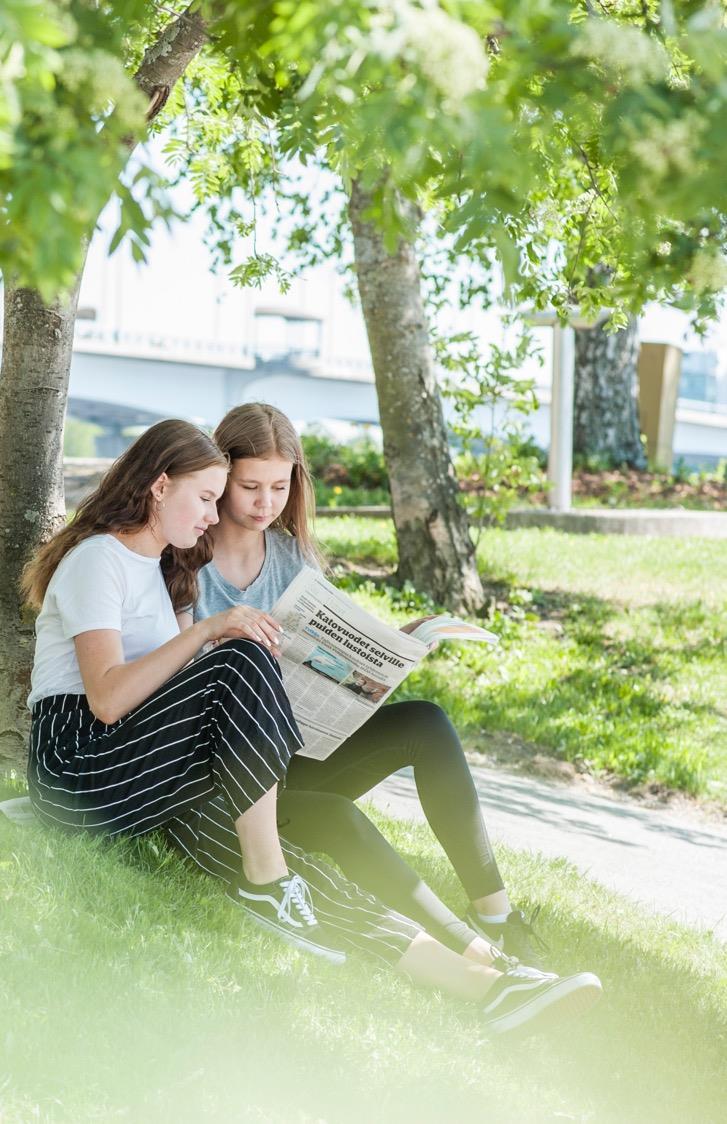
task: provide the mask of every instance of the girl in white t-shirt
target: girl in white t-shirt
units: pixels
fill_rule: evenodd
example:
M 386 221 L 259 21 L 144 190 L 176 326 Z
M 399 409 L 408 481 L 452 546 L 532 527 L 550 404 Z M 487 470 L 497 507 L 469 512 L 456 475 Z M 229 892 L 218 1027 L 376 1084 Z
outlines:
M 72 521 L 39 551 L 24 573 L 28 602 L 40 608 L 31 695 L 32 725 L 28 780 L 33 807 L 44 822 L 72 829 L 133 836 L 176 821 L 194 830 L 203 801 L 220 796 L 239 849 L 229 892 L 261 923 L 309 950 L 339 961 L 344 954 L 317 923 L 305 881 L 289 870 L 276 830 L 276 789 L 301 741 L 275 660 L 278 629 L 273 619 L 262 613 L 253 625 L 240 609 L 230 608 L 181 633 L 175 614 L 195 600 L 198 568 L 210 558 L 205 531 L 218 520 L 216 504 L 226 485 L 229 460 L 208 436 L 188 422 L 169 420 L 154 425 L 115 462 L 95 492 L 83 501 Z M 204 644 L 224 637 L 229 639 L 191 663 Z

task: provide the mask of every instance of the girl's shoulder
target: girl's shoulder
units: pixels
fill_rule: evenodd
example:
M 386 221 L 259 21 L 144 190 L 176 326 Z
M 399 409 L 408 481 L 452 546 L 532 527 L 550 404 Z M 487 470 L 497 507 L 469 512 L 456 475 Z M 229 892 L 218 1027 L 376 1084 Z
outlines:
M 85 566 L 100 564 L 107 560 L 118 563 L 119 555 L 112 544 L 116 541 L 108 534 L 95 534 L 81 540 L 66 553 L 59 564 L 56 571 L 69 572 Z
M 51 577 L 45 597 L 58 604 L 70 604 L 82 599 L 111 596 L 119 602 L 123 601 L 131 584 L 120 555 L 113 548 L 111 536 L 100 534 L 85 538 L 71 548 L 60 561 Z
M 266 533 L 266 550 L 275 555 L 276 561 L 290 568 L 294 567 L 298 570 L 306 566 L 320 571 L 321 565 L 317 557 L 303 549 L 297 537 L 285 531 L 270 528 Z
M 147 558 L 131 551 L 112 535 L 101 533 L 85 538 L 74 546 L 61 560 L 52 579 L 55 585 L 66 582 L 87 580 L 90 574 L 95 582 L 103 579 L 110 580 L 124 587 L 137 576 L 141 568 L 145 574 L 149 567 L 158 567 L 158 559 Z
M 305 559 L 298 540 L 295 536 L 286 531 L 271 528 L 266 531 L 266 549 L 270 549 L 274 553 L 284 557 L 304 561 Z

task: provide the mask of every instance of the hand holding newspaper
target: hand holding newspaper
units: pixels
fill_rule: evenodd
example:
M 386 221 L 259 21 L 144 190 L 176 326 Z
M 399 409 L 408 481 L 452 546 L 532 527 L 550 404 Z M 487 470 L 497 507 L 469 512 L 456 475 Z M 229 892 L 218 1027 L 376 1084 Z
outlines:
M 424 620 L 410 635 L 394 629 L 363 610 L 316 571 L 307 568 L 297 576 L 270 611 L 284 629 L 280 660 L 284 683 L 305 744 L 300 755 L 323 760 L 364 723 L 428 652 L 431 645 L 438 641 L 452 639 L 500 643 L 494 633 L 445 614 Z

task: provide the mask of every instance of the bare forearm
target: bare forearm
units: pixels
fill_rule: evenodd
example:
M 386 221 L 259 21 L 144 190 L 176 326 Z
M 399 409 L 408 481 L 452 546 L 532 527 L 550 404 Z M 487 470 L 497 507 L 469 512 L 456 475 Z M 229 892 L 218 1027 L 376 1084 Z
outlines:
M 134 661 L 113 666 L 104 673 L 88 694 L 89 705 L 99 719 L 109 724 L 117 720 L 143 702 L 177 672 L 193 659 L 209 638 L 204 621 L 200 621 L 152 652 Z

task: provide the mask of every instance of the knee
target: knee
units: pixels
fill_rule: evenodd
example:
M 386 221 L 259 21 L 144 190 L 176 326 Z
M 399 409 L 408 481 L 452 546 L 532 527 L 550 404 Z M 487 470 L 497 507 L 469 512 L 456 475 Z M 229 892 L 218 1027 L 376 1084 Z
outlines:
M 418 755 L 425 753 L 440 759 L 448 759 L 462 756 L 463 750 L 457 733 L 449 717 L 442 707 L 428 700 L 415 700 L 401 705 L 408 707 L 408 712 L 404 717 L 409 736 L 417 747 Z
M 213 649 L 211 654 L 217 654 L 220 663 L 230 663 L 237 667 L 243 665 L 249 669 L 251 665 L 260 670 L 269 670 L 272 664 L 277 666 L 277 662 L 268 650 L 261 644 L 245 638 L 235 638 L 224 642 Z
M 365 815 L 352 800 L 344 796 L 332 793 L 317 793 L 319 823 L 325 826 L 330 837 L 350 841 L 363 841 L 374 827 Z
M 279 666 L 272 655 L 260 644 L 244 639 L 234 639 L 217 646 L 201 658 L 206 662 L 206 671 L 210 688 L 219 692 L 221 699 L 231 694 L 239 701 L 247 700 L 275 698 L 279 704 L 286 705 L 286 695 Z

